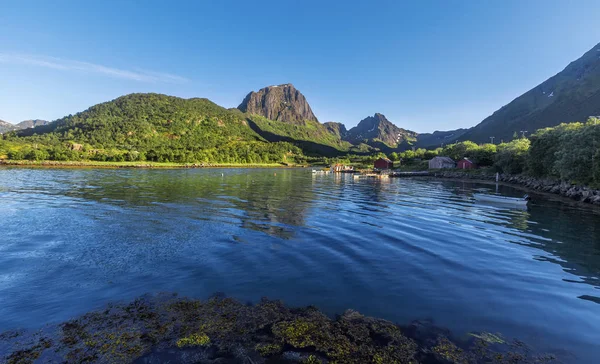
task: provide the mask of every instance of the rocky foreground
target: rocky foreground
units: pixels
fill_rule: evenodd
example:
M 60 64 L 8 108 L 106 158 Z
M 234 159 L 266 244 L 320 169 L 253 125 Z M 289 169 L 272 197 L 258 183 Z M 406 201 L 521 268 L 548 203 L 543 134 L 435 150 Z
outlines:
M 523 175 L 517 175 L 499 174 L 499 181 L 501 182 L 519 185 L 532 190 L 559 195 L 565 197 L 584 203 L 588 203 L 600 206 L 600 191 L 589 187 L 572 184 L 567 182 L 548 179 L 539 179 Z M 491 173 L 475 171 L 476 172 L 450 171 L 440 171 L 433 174 L 436 178 L 470 179 L 479 180 L 486 180 L 495 181 L 496 177 L 495 173 Z
M 182 299 L 170 294 L 156 297 L 146 297 L 125 305 L 110 306 L 104 310 L 87 314 L 79 318 L 32 334 L 24 332 L 7 332 L 0 335 L 0 362 L 13 363 L 96 363 L 285 363 L 526 363 L 557 362 L 553 356 L 536 356 L 521 342 L 506 342 L 499 336 L 487 333 L 471 334 L 466 340 L 456 341 L 447 331 L 417 321 L 405 328 L 384 320 L 364 316 L 351 309 L 333 320 L 313 307 L 289 308 L 281 302 L 264 299 L 256 305 L 246 305 L 229 298 L 215 297 L 205 301 Z

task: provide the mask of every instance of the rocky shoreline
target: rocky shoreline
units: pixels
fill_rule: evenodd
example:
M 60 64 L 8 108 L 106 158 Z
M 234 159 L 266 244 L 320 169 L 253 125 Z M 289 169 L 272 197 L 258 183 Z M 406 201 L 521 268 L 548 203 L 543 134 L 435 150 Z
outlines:
M 112 305 L 101 311 L 89 313 L 73 320 L 29 334 L 22 331 L 0 333 L 0 363 L 81 363 L 85 362 L 146 364 L 170 362 L 185 363 L 228 363 L 251 364 L 284 363 L 372 363 L 381 364 L 404 363 L 526 363 L 561 362 L 555 355 L 537 355 L 522 342 L 506 340 L 497 334 L 473 333 L 462 339 L 454 338 L 448 330 L 436 327 L 427 322 L 416 321 L 406 326 L 400 326 L 385 320 L 364 316 L 352 309 L 332 319 L 313 307 L 294 308 L 286 306 L 282 302 L 265 299 L 254 305 L 243 304 L 233 299 L 219 296 L 206 300 L 192 300 L 166 294 L 152 297 L 144 297 L 127 304 Z
M 518 185 L 532 190 L 547 193 L 554 194 L 580 202 L 600 206 L 600 190 L 593 189 L 586 186 L 575 185 L 564 181 L 559 181 L 551 179 L 540 179 L 523 175 L 519 175 L 499 174 L 498 182 Z M 432 177 L 438 178 L 459 179 L 467 179 L 491 181 L 496 181 L 496 177 L 495 173 L 476 173 L 453 171 L 440 171 L 429 175 Z

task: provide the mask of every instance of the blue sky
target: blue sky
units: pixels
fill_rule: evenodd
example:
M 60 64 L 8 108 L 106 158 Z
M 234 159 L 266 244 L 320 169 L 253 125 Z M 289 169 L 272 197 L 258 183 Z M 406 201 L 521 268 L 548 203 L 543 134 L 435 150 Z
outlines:
M 473 126 L 497 109 L 554 74 L 600 42 L 600 29 L 597 25 L 600 4 L 598 0 L 558 1 L 551 0 L 427 1 L 227 1 L 54 1 L 0 0 L 0 119 L 12 122 L 35 118 L 52 120 L 131 92 L 155 92 L 184 97 L 206 97 L 225 107 L 236 107 L 248 92 L 268 85 L 292 82 L 304 94 L 320 121 L 340 121 L 351 127 L 365 117 L 380 111 L 398 126 L 421 132 Z

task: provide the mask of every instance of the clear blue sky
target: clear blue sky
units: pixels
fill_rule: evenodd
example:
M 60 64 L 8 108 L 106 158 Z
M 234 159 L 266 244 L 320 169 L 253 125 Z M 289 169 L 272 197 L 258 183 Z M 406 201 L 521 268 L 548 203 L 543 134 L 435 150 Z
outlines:
M 269 85 L 291 82 L 304 93 L 320 121 L 340 121 L 351 127 L 365 117 L 380 111 L 399 126 L 421 132 L 472 126 L 512 99 L 558 72 L 600 41 L 600 1 L 508 0 L 470 1 L 463 0 L 417 1 L 226 1 L 54 1 L 0 0 L 0 119 L 12 122 L 35 118 L 52 120 L 124 94 L 135 92 L 157 92 L 184 97 L 206 97 L 225 107 L 236 107 L 248 92 Z

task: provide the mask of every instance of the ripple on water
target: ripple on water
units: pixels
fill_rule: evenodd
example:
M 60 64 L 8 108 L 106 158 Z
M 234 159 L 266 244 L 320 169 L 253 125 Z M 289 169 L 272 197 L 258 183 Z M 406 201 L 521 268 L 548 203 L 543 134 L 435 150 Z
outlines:
M 171 291 L 202 298 L 218 291 L 252 302 L 263 296 L 282 299 L 293 305 L 315 305 L 332 315 L 351 307 L 367 314 L 401 322 L 429 318 L 460 333 L 471 331 L 492 331 L 529 340 L 545 349 L 559 345 L 594 358 L 600 317 L 597 313 L 600 270 L 600 216 L 587 210 L 564 207 L 551 202 L 537 201 L 524 211 L 480 204 L 472 200 L 472 193 L 490 187 L 474 183 L 401 179 L 356 181 L 350 176 L 313 176 L 304 170 L 104 170 L 0 169 L 0 331 L 12 327 L 30 327 L 64 320 L 112 301 L 127 300 L 146 293 Z M 499 192 L 517 197 L 521 192 L 501 185 Z

